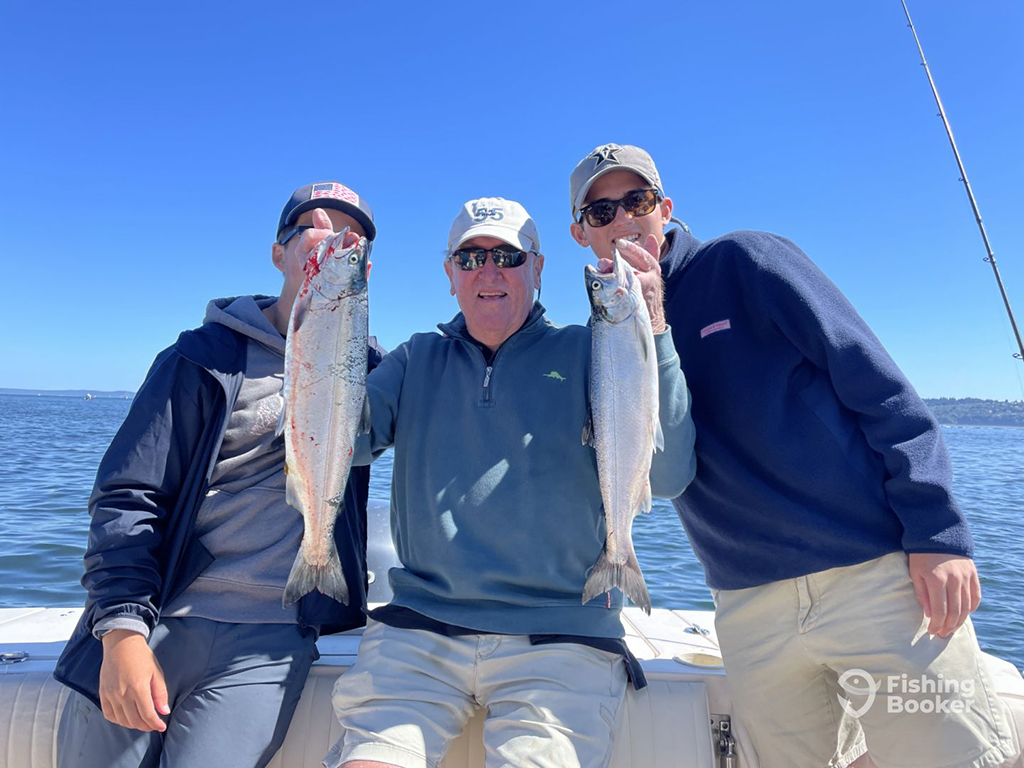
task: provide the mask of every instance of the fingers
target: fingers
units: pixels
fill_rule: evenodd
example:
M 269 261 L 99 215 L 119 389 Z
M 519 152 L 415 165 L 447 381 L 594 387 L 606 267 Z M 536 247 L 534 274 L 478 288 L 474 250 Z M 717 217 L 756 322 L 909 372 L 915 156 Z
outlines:
M 136 697 L 133 702 L 135 709 L 135 720 L 140 724 L 131 726 L 143 731 L 157 731 L 162 732 L 167 728 L 157 713 L 151 693 L 147 692 L 136 692 Z M 126 710 L 130 712 L 131 704 L 126 704 Z
M 622 239 L 618 239 L 615 243 L 619 253 L 627 262 L 631 266 L 635 269 L 645 272 L 656 271 L 660 274 L 660 266 L 658 260 L 645 248 L 635 243 Z M 655 238 L 655 252 L 657 252 L 657 242 Z M 650 239 L 654 239 L 652 235 Z
M 319 246 L 325 239 L 333 234 L 333 225 L 328 215 L 323 208 L 318 208 L 313 211 L 311 223 L 314 229 L 305 230 L 300 237 L 300 241 L 298 247 L 300 253 L 309 253 Z
M 654 259 L 657 263 L 659 261 L 660 249 L 657 237 L 650 233 L 647 237 L 644 243 L 644 248 Z
M 346 231 L 342 240 L 342 248 L 347 249 L 353 247 L 358 244 L 360 238 L 358 234 L 352 231 Z
M 171 714 L 168 702 L 168 694 L 165 680 L 162 672 L 159 667 L 151 682 L 151 692 L 152 700 L 158 714 L 167 715 Z
M 947 593 L 944 585 L 934 578 L 925 579 L 928 592 L 929 602 L 932 610 L 928 630 L 930 634 L 935 635 L 939 634 L 945 622 L 947 614 Z
M 978 608 L 982 599 L 982 592 L 979 577 L 976 570 L 975 570 L 971 578 L 969 587 L 971 599 L 970 600 L 970 611 L 973 612 Z
M 945 637 L 953 633 L 966 618 L 967 614 L 963 609 L 962 601 L 963 597 L 962 583 L 957 580 L 952 580 L 946 584 L 947 611 L 946 618 L 939 632 L 940 636 Z
M 917 575 L 913 575 L 912 580 L 913 588 L 915 596 L 923 610 L 925 617 L 931 618 L 932 612 L 931 605 L 927 588 L 924 577 Z

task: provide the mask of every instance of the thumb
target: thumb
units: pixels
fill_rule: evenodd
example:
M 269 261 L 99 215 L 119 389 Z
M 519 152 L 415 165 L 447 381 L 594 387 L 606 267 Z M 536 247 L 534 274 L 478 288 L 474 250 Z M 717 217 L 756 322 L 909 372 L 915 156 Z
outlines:
M 312 224 L 315 229 L 324 229 L 333 231 L 333 226 L 329 216 L 324 209 L 318 208 L 313 211 L 312 218 Z
M 168 694 L 165 680 L 162 671 L 157 668 L 151 680 L 151 691 L 155 708 L 160 715 L 170 715 L 170 710 L 168 704 Z

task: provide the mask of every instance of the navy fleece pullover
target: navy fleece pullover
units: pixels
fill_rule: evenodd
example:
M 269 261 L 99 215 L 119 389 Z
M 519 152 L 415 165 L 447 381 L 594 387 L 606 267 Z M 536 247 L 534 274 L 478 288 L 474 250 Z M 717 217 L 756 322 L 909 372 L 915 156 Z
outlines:
M 692 396 L 698 470 L 692 485 L 674 503 L 712 589 L 739 589 L 869 560 L 890 552 L 972 554 L 972 537 L 951 493 L 951 468 L 939 428 L 924 403 L 844 295 L 793 243 L 773 234 L 739 231 L 703 244 L 681 230 L 672 230 L 661 265 L 666 285 L 666 313 Z

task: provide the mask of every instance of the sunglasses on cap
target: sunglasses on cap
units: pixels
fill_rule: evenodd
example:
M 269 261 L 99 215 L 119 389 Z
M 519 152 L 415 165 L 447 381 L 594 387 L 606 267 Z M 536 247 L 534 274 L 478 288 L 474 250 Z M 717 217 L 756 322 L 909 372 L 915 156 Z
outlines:
M 580 223 L 584 220 L 591 226 L 596 228 L 606 226 L 614 220 L 620 204 L 625 212 L 635 217 L 647 215 L 654 211 L 661 198 L 656 189 L 641 189 L 631 191 L 618 200 L 602 199 L 582 208 L 580 212 Z
M 529 252 L 518 249 L 511 246 L 498 246 L 490 249 L 474 248 L 458 249 L 451 254 L 450 258 L 457 268 L 464 271 L 472 271 L 480 269 L 485 265 L 488 253 L 490 254 L 495 266 L 501 269 L 518 267 L 525 263 Z
M 308 225 L 298 225 L 279 234 L 277 241 L 279 245 L 284 246 L 293 237 L 297 234 L 299 234 L 314 227 Z

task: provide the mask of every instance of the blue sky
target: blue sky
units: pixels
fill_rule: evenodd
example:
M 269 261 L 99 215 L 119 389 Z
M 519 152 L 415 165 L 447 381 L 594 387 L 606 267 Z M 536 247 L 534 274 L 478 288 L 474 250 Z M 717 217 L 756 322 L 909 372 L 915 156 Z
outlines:
M 208 298 L 280 290 L 269 252 L 281 206 L 296 186 L 336 178 L 358 190 L 374 207 L 379 231 L 371 283 L 371 326 L 388 348 L 456 313 L 440 263 L 448 229 L 464 200 L 496 194 L 521 201 L 538 222 L 546 258 L 543 300 L 556 323 L 583 322 L 588 312 L 582 270 L 590 255 L 569 238 L 568 176 L 577 161 L 599 143 L 635 143 L 652 152 L 677 213 L 702 240 L 736 229 L 774 230 L 798 243 L 848 295 L 923 395 L 1024 399 L 1023 375 L 990 269 L 899 1 L 857 3 L 787 2 L 624 3 L 370 4 L 316 2 L 270 3 L 39 3 L 11 0 L 0 7 L 0 215 L 3 223 L 0 387 L 136 389 L 155 353 L 202 319 Z M 1023 150 L 1024 6 L 1012 0 L 966 5 L 958 0 L 914 0 L 911 8 L 1013 301 L 1024 314 Z

